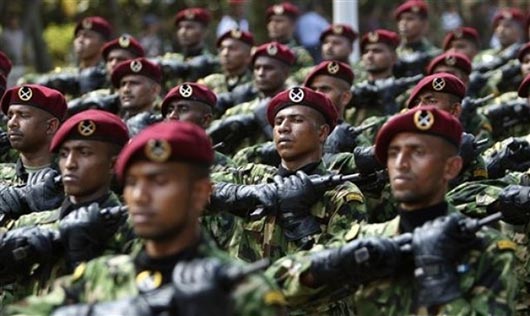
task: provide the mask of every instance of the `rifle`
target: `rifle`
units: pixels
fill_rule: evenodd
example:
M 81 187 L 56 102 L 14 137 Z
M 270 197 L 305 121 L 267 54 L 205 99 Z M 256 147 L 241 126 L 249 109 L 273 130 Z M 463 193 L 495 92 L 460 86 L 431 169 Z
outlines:
M 530 122 L 530 107 L 526 99 L 516 99 L 511 101 L 490 106 L 485 109 L 484 113 L 491 123 L 493 128 L 493 135 L 498 138 L 509 128 L 513 126 Z
M 356 140 L 359 135 L 363 132 L 377 125 L 377 122 L 374 122 L 356 127 L 344 122 L 335 127 L 326 140 L 324 147 L 324 154 L 336 154 L 342 152 L 350 152 L 354 149 L 357 144 Z
M 483 73 L 496 69 L 502 66 L 512 59 L 516 58 L 519 51 L 522 45 L 520 44 L 514 44 L 504 50 L 499 54 L 494 55 L 492 59 L 488 61 L 475 64 L 473 67 L 474 71 L 477 71 Z

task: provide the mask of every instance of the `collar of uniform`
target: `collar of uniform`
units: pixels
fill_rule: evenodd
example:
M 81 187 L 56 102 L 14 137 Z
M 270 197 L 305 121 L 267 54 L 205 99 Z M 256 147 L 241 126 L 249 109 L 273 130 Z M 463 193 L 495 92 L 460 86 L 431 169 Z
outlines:
M 15 169 L 16 175 L 26 183 L 28 179 L 28 173 L 25 166 L 24 166 L 20 157 L 16 160 Z M 59 170 L 58 166 L 55 160 L 49 165 L 44 166 L 49 167 L 55 169 L 55 170 Z
M 448 204 L 445 200 L 435 205 L 424 208 L 411 211 L 405 211 L 399 208 L 398 207 L 398 211 L 400 218 L 399 229 L 400 233 L 411 232 L 417 227 L 421 226 L 426 222 L 447 214 L 448 212 Z
M 198 46 L 200 47 L 196 47 L 189 49 L 187 49 L 182 51 L 184 58 L 190 58 L 202 55 L 208 51 L 202 46 Z
M 300 170 L 309 175 L 314 174 L 321 174 L 321 172 L 320 168 L 318 168 L 321 163 L 321 161 L 316 162 L 310 163 L 296 170 L 289 170 L 284 167 L 280 164 L 280 165 L 277 172 L 280 176 L 284 177 L 296 174 L 296 172 Z
M 88 206 L 93 203 L 97 203 L 101 207 L 111 206 L 109 205 L 105 205 L 108 200 L 109 200 L 111 196 L 111 192 L 110 191 L 105 194 L 93 200 L 81 203 L 75 203 L 77 204 L 72 203 L 68 197 L 65 198 L 60 208 L 60 216 L 61 220 L 63 218 L 71 212 L 81 207 L 85 207 Z

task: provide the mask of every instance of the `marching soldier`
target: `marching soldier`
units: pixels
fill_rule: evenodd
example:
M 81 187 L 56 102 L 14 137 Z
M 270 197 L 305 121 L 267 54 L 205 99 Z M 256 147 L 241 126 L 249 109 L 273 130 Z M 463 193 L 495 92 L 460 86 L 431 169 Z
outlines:
M 443 47 L 442 45 L 444 51 L 452 51 L 466 55 L 471 62 L 480 50 L 480 42 L 478 33 L 475 28 L 467 27 L 462 27 L 447 33 L 443 40 Z

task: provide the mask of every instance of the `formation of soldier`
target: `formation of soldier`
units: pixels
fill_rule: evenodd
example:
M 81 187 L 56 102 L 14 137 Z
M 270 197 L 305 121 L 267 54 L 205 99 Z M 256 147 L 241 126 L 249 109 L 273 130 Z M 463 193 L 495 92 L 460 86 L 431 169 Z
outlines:
M 421 0 L 407 0 L 394 10 L 398 33 L 383 28 L 360 35 L 346 24 L 333 24 L 320 35 L 323 61 L 315 66 L 310 54 L 295 42 L 292 34 L 300 10 L 288 1 L 271 6 L 265 13 L 270 41 L 257 46 L 251 33 L 233 28 L 216 39 L 217 56 L 206 50 L 206 31 L 212 17 L 205 8 L 188 8 L 177 13 L 174 22 L 181 51 L 146 59 L 144 49 L 132 35 L 113 36 L 111 24 L 101 17 L 86 17 L 76 25 L 74 44 L 79 66 L 47 74 L 27 74 L 16 87 L 5 89 L 12 63 L 0 53 L 1 110 L 0 159 L 0 315 L 526 315 L 530 314 L 530 258 L 528 254 L 530 218 L 530 43 L 526 43 L 529 18 L 516 8 L 499 9 L 491 26 L 501 45 L 500 49 L 480 51 L 479 32 L 467 26 L 447 33 L 439 50 L 427 38 L 428 4 Z M 348 58 L 357 39 L 361 48 L 361 61 L 351 65 Z

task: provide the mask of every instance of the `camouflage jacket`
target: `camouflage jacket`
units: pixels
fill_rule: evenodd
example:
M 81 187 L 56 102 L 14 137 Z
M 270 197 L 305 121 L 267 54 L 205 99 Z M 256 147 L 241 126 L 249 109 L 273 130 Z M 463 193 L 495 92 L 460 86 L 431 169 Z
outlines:
M 246 70 L 242 75 L 235 77 L 227 77 L 227 75 L 223 73 L 215 73 L 198 80 L 197 82 L 205 85 L 212 91 L 216 94 L 232 91 L 235 87 L 248 82 L 252 82 L 252 74 L 250 70 Z
M 54 286 L 53 291 L 44 296 L 32 296 L 27 298 L 19 303 L 7 307 L 4 315 L 49 315 L 55 308 L 70 304 L 82 303 L 89 304 L 97 302 L 116 300 L 137 295 L 142 292 L 148 292 L 171 282 L 171 275 L 174 265 L 182 260 L 188 261 L 197 258 L 205 258 L 210 257 L 217 258 L 227 263 L 242 264 L 231 259 L 223 252 L 218 250 L 209 239 L 203 238 L 198 244 L 182 251 L 177 255 L 159 259 L 149 258 L 145 252 L 141 251 L 134 256 L 126 255 L 103 256 L 78 266 L 73 274 L 58 279 Z M 235 315 L 277 315 L 283 303 L 283 297 L 266 278 L 257 274 L 248 278 L 233 290 L 232 295 L 235 305 Z
M 274 260 L 286 255 L 294 253 L 301 250 L 296 242 L 287 240 L 283 228 L 279 225 L 277 215 L 273 214 L 266 214 L 256 219 L 252 219 L 248 216 L 241 219 L 236 228 L 232 238 L 230 251 L 231 255 L 242 259 L 251 262 L 261 258 L 268 257 Z M 348 181 L 328 191 L 311 207 L 310 214 L 315 217 L 321 228 L 321 232 L 312 236 L 313 242 L 321 242 L 366 219 L 366 210 L 363 196 L 357 187 Z M 274 176 L 280 172 L 277 168 L 270 166 L 250 164 L 245 167 L 214 174 L 212 178 L 215 182 L 227 182 L 241 184 L 255 184 L 272 182 Z M 327 174 L 328 172 L 322 163 L 318 164 L 314 163 L 302 168 L 307 174 Z M 250 214 L 252 210 L 247 213 Z
M 302 68 L 307 67 L 314 66 L 314 61 L 310 53 L 302 46 L 297 43 L 294 39 L 290 39 L 287 43 L 282 43 L 290 48 L 293 52 L 295 56 L 295 62 L 291 68 L 291 72 L 294 73 Z

